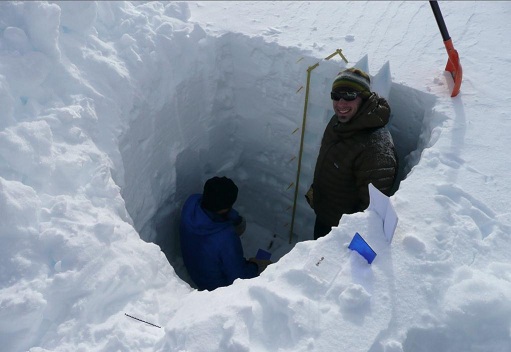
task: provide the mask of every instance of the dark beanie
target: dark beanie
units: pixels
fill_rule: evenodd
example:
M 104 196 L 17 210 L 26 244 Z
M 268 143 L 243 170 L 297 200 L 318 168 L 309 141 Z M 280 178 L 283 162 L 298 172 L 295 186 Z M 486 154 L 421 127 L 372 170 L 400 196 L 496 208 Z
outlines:
M 357 91 L 362 93 L 367 96 L 370 95 L 370 78 L 368 74 L 361 70 L 357 68 L 348 68 L 337 75 L 332 85 L 332 91 L 340 91 L 344 90 L 349 91 Z
M 213 177 L 206 181 L 204 188 L 202 202 L 202 207 L 207 210 L 215 212 L 224 209 L 228 209 L 232 207 L 237 198 L 238 192 L 238 188 L 231 179 L 224 177 Z

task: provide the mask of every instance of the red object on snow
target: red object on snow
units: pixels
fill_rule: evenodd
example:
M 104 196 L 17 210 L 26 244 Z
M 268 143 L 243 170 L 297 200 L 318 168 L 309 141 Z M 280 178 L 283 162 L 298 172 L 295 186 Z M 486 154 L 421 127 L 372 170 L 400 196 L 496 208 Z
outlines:
M 447 51 L 448 56 L 448 60 L 446 65 L 445 70 L 451 73 L 454 81 L 454 85 L 451 97 L 457 96 L 460 90 L 463 75 L 458 53 L 455 49 L 446 27 L 445 23 L 438 4 L 437 1 L 429 1 L 439 28 L 442 35 L 445 47 Z

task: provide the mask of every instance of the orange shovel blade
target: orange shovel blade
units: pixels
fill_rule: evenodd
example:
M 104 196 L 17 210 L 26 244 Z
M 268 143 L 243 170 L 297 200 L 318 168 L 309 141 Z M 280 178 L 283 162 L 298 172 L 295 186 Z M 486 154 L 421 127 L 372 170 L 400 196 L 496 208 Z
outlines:
M 451 39 L 444 42 L 448 55 L 448 61 L 445 70 L 450 72 L 453 78 L 454 82 L 454 87 L 452 92 L 451 97 L 457 96 L 460 90 L 462 79 L 462 67 L 460 63 L 458 52 L 455 50 Z

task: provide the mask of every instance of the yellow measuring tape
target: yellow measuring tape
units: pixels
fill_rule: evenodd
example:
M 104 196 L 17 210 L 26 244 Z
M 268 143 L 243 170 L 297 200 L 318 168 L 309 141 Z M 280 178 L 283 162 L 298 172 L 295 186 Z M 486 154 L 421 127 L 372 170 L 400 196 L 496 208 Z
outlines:
M 307 77 L 305 95 L 304 108 L 302 126 L 300 146 L 296 179 L 292 215 L 289 238 L 289 244 L 292 244 L 292 239 L 293 233 L 297 199 L 299 186 L 299 180 L 301 169 L 301 165 L 303 149 L 305 131 L 307 111 L 309 95 L 310 81 L 311 73 L 315 68 L 319 66 L 320 62 L 319 62 L 307 68 Z M 347 64 L 349 62 L 343 54 L 341 49 L 337 49 L 335 52 L 325 58 L 324 60 L 328 60 L 338 54 Z M 298 93 L 301 89 L 296 92 Z

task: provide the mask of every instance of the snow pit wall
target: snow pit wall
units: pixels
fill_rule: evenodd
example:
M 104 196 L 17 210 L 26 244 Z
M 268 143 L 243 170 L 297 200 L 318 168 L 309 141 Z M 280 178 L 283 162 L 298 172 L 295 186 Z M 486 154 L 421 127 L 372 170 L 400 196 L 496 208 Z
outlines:
M 333 113 L 329 96 L 332 78 L 346 65 L 339 59 L 325 61 L 304 55 L 299 49 L 282 47 L 259 38 L 252 38 L 239 34 L 229 33 L 219 37 L 189 38 L 173 45 L 165 42 L 160 49 L 169 51 L 168 61 L 157 62 L 149 73 L 146 96 L 133 109 L 128 130 L 121 137 L 120 147 L 124 168 L 124 181 L 122 192 L 127 208 L 142 239 L 159 245 L 173 266 L 178 265 L 180 255 L 178 237 L 179 215 L 182 206 L 189 194 L 201 192 L 205 181 L 216 174 L 233 178 L 240 190 L 236 207 L 247 219 L 248 223 L 255 223 L 287 241 L 292 212 L 304 105 L 307 68 L 321 60 L 320 66 L 312 74 L 298 196 L 294 227 L 294 241 L 311 240 L 315 213 L 307 205 L 303 196 L 310 185 L 323 130 Z M 373 86 L 379 87 L 377 91 L 388 99 L 393 111 L 390 127 L 400 158 L 399 182 L 419 162 L 421 144 L 426 146 L 429 136 L 424 119 L 435 105 L 432 96 L 391 82 L 389 66 L 385 65 L 373 78 Z M 366 57 L 354 65 L 370 72 Z M 194 55 L 180 55 L 175 52 L 190 53 Z

